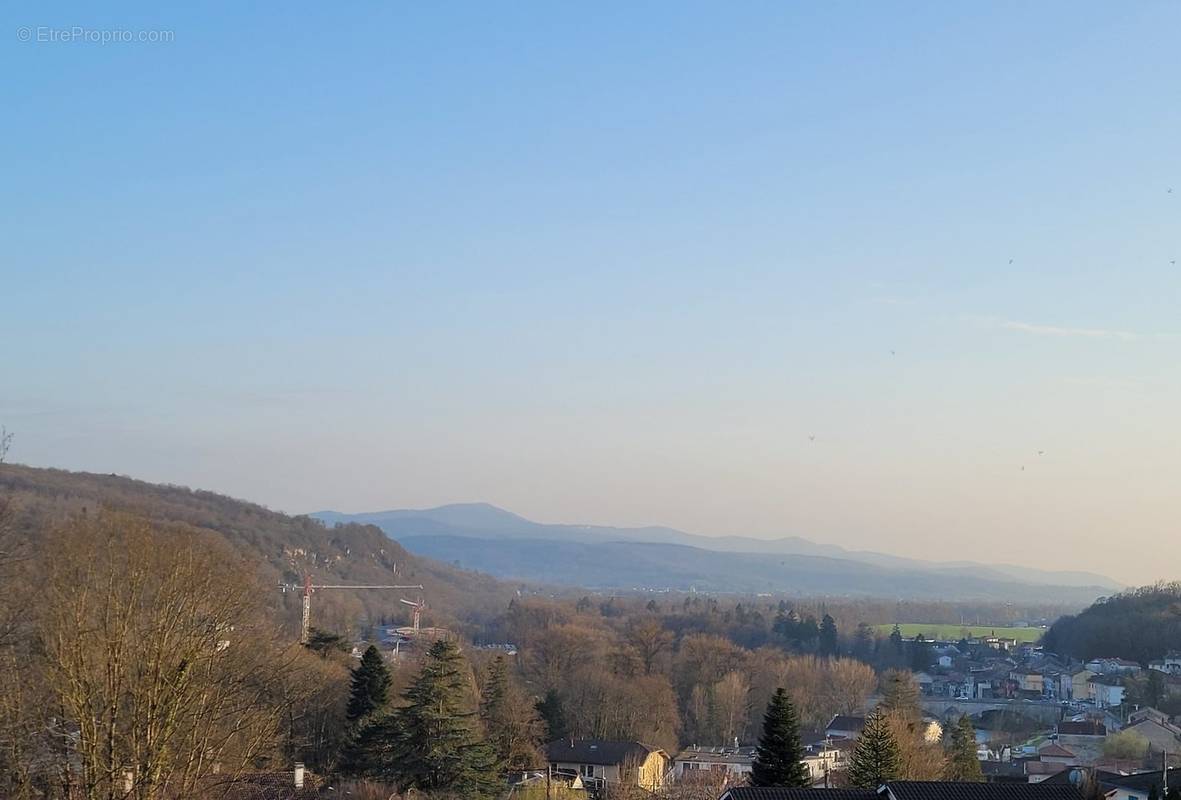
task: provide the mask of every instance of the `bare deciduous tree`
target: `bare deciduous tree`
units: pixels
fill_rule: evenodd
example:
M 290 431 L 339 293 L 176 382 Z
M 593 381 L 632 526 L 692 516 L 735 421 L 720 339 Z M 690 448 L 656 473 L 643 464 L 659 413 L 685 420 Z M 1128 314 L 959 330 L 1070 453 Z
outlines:
M 185 531 L 161 529 L 130 515 L 105 512 L 77 519 L 52 540 L 44 571 L 42 611 L 37 622 L 46 682 L 74 770 L 67 769 L 75 794 L 88 800 L 144 799 L 193 795 L 196 787 L 216 770 L 230 777 L 273 753 L 282 717 L 278 711 L 286 662 L 265 628 L 259 604 L 261 592 L 234 557 L 215 543 Z

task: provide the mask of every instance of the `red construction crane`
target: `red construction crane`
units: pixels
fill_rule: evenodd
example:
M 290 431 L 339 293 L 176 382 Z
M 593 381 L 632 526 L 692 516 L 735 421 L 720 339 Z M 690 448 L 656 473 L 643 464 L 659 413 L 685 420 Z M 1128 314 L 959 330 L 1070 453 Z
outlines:
M 389 585 L 367 584 L 362 585 L 328 584 L 314 584 L 310 575 L 305 575 L 303 586 L 303 599 L 300 642 L 306 644 L 309 640 L 311 595 L 315 591 L 329 589 L 365 589 L 388 590 L 423 589 L 423 585 Z M 280 589 L 284 592 L 297 590 L 301 588 L 299 584 L 286 584 L 280 583 Z

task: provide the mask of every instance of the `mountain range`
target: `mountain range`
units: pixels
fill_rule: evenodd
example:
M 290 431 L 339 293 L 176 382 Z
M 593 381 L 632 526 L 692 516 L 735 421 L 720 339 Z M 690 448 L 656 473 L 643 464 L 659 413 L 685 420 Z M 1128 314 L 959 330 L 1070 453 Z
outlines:
M 1085 572 L 1048 570 L 1025 566 L 958 561 L 936 562 L 844 548 L 794 536 L 774 539 L 739 536 L 706 536 L 658 526 L 627 528 L 587 525 L 538 523 L 486 503 L 466 503 L 421 510 L 406 509 L 352 514 L 324 510 L 310 515 L 329 524 L 361 523 L 377 526 L 411 552 L 500 577 L 606 589 L 627 589 L 768 592 L 889 597 L 945 597 L 949 599 L 1002 599 L 1041 600 L 1087 604 L 1123 587 L 1108 576 Z

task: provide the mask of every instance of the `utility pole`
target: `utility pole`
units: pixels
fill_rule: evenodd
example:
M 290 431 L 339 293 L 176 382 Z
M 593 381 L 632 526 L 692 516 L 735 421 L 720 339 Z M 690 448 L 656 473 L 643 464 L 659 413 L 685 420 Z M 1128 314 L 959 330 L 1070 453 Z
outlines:
M 280 590 L 284 592 L 303 589 L 300 644 L 305 644 L 309 641 L 311 598 L 313 592 L 326 589 L 404 590 L 409 589 L 423 590 L 423 585 L 389 585 L 367 584 L 362 585 L 326 584 L 314 584 L 310 575 L 305 575 L 302 587 L 297 584 L 279 584 Z

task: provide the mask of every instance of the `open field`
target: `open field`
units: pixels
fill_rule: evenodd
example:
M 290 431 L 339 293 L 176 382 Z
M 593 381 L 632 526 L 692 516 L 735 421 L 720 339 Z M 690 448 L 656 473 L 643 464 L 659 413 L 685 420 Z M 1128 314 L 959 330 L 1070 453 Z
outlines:
M 993 635 L 1014 638 L 1021 642 L 1036 642 L 1046 630 L 1038 627 L 1005 627 L 1001 626 L 910 623 L 898 623 L 903 636 L 910 639 L 921 633 L 926 639 L 957 640 L 965 636 L 988 636 Z M 877 625 L 878 631 L 887 636 L 892 630 L 893 624 Z

